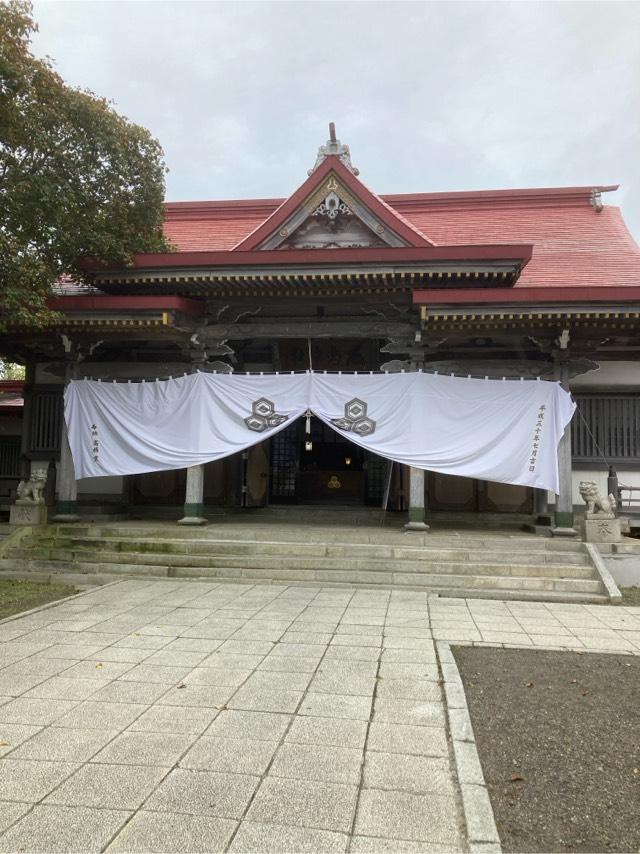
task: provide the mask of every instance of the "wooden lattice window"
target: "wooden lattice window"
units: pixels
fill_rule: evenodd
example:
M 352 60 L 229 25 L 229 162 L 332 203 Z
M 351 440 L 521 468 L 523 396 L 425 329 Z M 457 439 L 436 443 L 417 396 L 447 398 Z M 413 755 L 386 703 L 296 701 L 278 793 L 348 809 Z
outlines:
M 295 422 L 278 433 L 271 438 L 271 473 L 270 482 L 272 499 L 293 499 L 295 495 L 298 448 L 298 426 Z
M 0 436 L 0 478 L 20 478 L 20 462 L 21 440 L 20 436 Z
M 603 395 L 593 394 L 574 396 L 578 409 L 572 421 L 572 449 L 574 459 L 586 462 L 627 461 L 640 462 L 640 395 Z
M 42 391 L 35 389 L 31 405 L 30 442 L 30 452 L 35 453 L 45 453 L 58 454 L 60 449 L 63 411 L 63 398 L 60 392 Z

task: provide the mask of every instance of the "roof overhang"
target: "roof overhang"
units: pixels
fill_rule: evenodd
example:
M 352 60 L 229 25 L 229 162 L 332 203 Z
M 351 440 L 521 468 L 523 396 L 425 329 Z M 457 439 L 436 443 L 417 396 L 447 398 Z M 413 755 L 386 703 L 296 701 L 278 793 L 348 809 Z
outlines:
M 506 261 L 523 268 L 531 258 L 534 247 L 530 244 L 473 245 L 409 247 L 351 248 L 272 251 L 259 253 L 239 250 L 225 251 L 204 251 L 146 254 L 136 255 L 130 268 L 111 268 L 87 262 L 86 269 L 100 279 L 130 275 L 133 270 L 158 271 L 167 269 L 184 270 L 196 268 L 216 270 L 235 270 L 245 268 L 253 271 L 298 268 L 333 267 L 339 269 L 349 265 L 400 265 L 409 263 L 500 261 Z
M 173 327 L 176 321 L 185 316 L 203 316 L 205 309 L 204 302 L 184 297 L 156 295 L 152 296 L 132 296 L 74 295 L 52 297 L 47 301 L 48 307 L 63 316 L 41 329 L 38 333 L 43 334 L 68 330 L 78 330 L 107 332 L 148 333 Z M 33 327 L 16 325 L 9 328 L 13 334 L 25 332 L 33 336 Z
M 327 288 L 352 289 L 356 292 L 369 286 L 377 290 L 412 290 L 440 280 L 486 286 L 490 282 L 512 286 L 533 253 L 530 245 L 499 244 L 477 246 L 369 248 L 251 252 L 236 251 L 154 254 L 136 256 L 133 266 L 125 269 L 93 268 L 93 283 L 99 288 L 109 292 L 144 291 L 152 284 L 155 292 L 187 289 L 195 293 L 245 293 L 270 295 L 314 292 L 319 295 Z
M 501 304 L 510 305 L 525 304 L 529 305 L 556 304 L 566 307 L 567 303 L 583 304 L 588 303 L 609 304 L 626 303 L 640 303 L 640 287 L 630 286 L 620 287 L 594 286 L 592 287 L 519 287 L 510 289 L 498 288 L 471 289 L 465 288 L 452 290 L 446 289 L 427 289 L 415 290 L 413 294 L 413 303 L 420 306 L 471 305 Z
M 105 313 L 137 313 L 161 314 L 165 312 L 175 312 L 197 316 L 202 315 L 204 311 L 204 305 L 200 301 L 184 297 L 168 296 L 113 296 L 77 295 L 55 297 L 48 300 L 48 307 L 56 311 L 85 313 L 93 315 Z

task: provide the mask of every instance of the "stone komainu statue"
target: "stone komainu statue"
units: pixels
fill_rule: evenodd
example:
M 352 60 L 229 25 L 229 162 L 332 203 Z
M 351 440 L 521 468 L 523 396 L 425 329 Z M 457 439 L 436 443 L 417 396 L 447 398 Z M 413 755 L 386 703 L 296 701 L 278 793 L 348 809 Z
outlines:
M 17 488 L 17 503 L 44 504 L 43 490 L 47 479 L 47 473 L 41 469 L 33 472 L 28 480 L 21 480 Z
M 579 485 L 580 494 L 587 505 L 585 515 L 586 518 L 615 518 L 615 513 L 617 506 L 617 498 L 611 493 L 606 498 L 599 494 L 597 484 L 593 481 L 582 481 Z

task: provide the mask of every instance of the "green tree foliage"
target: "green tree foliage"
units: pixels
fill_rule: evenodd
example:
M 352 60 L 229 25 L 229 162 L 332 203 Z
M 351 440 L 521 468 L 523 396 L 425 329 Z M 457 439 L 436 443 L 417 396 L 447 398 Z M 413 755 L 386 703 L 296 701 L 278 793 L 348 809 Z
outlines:
M 148 131 L 116 113 L 104 98 L 67 86 L 48 61 L 34 57 L 29 48 L 32 33 L 37 29 L 28 0 L 0 1 L 0 329 L 10 324 L 46 324 L 53 318 L 45 303 L 54 282 L 64 273 L 85 281 L 84 266 L 89 258 L 126 266 L 135 252 L 168 251 L 162 232 L 165 166 L 161 147 Z
M 4 361 L 0 359 L 0 380 L 25 380 L 25 370 L 24 366 L 9 362 Z

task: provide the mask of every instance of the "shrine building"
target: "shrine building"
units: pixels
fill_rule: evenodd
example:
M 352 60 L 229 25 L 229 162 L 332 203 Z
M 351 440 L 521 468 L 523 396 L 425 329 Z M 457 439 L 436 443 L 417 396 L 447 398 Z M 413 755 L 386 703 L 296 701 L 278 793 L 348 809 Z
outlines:
M 288 198 L 166 203 L 165 233 L 176 251 L 136 256 L 131 268 L 93 268 L 90 286 L 61 281 L 50 303 L 62 319 L 46 329 L 13 328 L 0 339 L 1 356 L 26 365 L 22 419 L 14 399 L 8 421 L 0 414 L 0 506 L 6 511 L 19 478 L 28 478 L 35 469 L 48 469 L 47 497 L 63 520 L 98 512 L 116 517 L 177 519 L 288 504 L 342 508 L 386 506 L 400 521 L 445 518 L 511 518 L 566 531 L 574 526 L 574 510 L 584 505 L 578 493 L 579 480 L 595 480 L 605 495 L 611 466 L 628 500 L 640 484 L 640 250 L 627 230 L 619 209 L 603 201 L 618 186 L 599 186 L 379 195 L 365 185 L 331 125 L 330 136 L 302 184 Z M 187 485 L 187 469 L 76 480 L 65 434 L 62 395 L 67 380 L 82 377 L 138 381 L 202 371 L 264 372 L 308 371 L 425 371 L 475 377 L 559 380 L 571 391 L 579 408 L 559 447 L 560 493 L 391 466 L 387 461 L 352 443 L 315 418 L 297 420 L 266 442 L 208 465 Z

